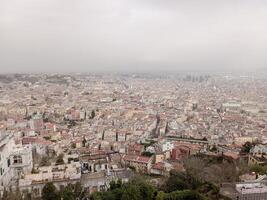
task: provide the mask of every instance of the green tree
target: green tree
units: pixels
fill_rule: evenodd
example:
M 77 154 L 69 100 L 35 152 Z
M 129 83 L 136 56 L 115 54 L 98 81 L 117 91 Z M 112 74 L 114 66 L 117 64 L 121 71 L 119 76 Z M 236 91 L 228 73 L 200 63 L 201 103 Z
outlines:
M 60 197 L 56 189 L 56 188 L 52 182 L 47 182 L 49 183 L 46 183 L 42 190 L 42 200 L 59 200 L 60 198 Z
M 145 181 L 142 177 L 134 177 L 127 183 L 123 185 L 122 190 L 122 198 L 120 199 L 129 199 L 133 200 L 136 199 L 140 199 L 140 195 L 142 199 L 150 200 L 154 199 L 156 191 L 154 187 L 149 183 Z
M 110 189 L 109 187 L 110 190 L 114 190 L 118 188 L 121 188 L 122 186 L 122 180 L 120 179 L 116 180 L 118 181 L 113 180 L 111 181 L 109 185 L 110 185 Z
M 207 197 L 211 197 L 211 199 L 218 199 L 219 195 L 219 191 L 217 187 L 211 184 L 200 184 L 196 189 L 192 190 L 184 190 L 184 188 L 192 188 L 191 182 L 188 179 L 188 175 L 185 173 L 179 173 L 175 171 L 171 171 L 171 178 L 166 181 L 166 186 L 170 186 L 174 189 L 169 189 L 170 193 L 165 193 L 162 191 L 158 191 L 148 182 L 141 177 L 135 177 L 131 179 L 128 183 L 122 183 L 119 181 L 114 181 L 114 180 L 110 182 L 110 189 L 106 192 L 96 192 L 91 195 L 89 199 L 96 200 L 137 200 L 141 199 L 150 200 L 209 200 L 200 194 L 204 194 Z
M 163 191 L 159 191 L 157 194 L 157 195 L 155 200 L 164 200 L 165 197 L 165 193 Z
M 147 200 L 152 200 L 154 197 L 156 191 L 154 187 L 148 183 L 144 181 L 138 181 L 140 182 L 136 182 L 136 184 L 139 188 L 139 192 L 140 191 L 142 197 Z
M 267 166 L 266 165 L 264 166 L 259 165 L 255 164 L 255 165 L 250 166 L 250 171 L 253 172 L 258 173 L 256 174 L 261 174 L 262 175 L 267 173 Z
M 164 185 L 163 183 L 162 190 L 164 190 L 166 192 L 171 192 L 177 190 L 191 189 L 195 189 L 199 187 L 200 184 L 201 186 L 201 182 L 200 182 L 194 177 L 187 173 L 182 172 L 178 172 L 175 170 L 171 170 L 170 172 L 170 176 L 166 181 Z
M 118 188 L 112 191 L 112 193 L 113 196 L 111 197 L 115 200 L 117 200 L 121 199 L 123 191 L 123 189 L 122 188 Z
M 188 183 L 183 180 L 177 176 L 170 176 L 166 182 L 165 185 L 165 189 L 164 187 L 165 192 L 170 192 L 174 191 L 179 190 L 189 189 L 189 187 Z
M 251 149 L 254 145 L 254 144 L 248 141 L 244 144 L 243 145 L 241 149 L 241 153 L 249 153 Z
M 121 199 L 124 200 L 138 200 L 143 199 L 138 187 L 138 186 L 131 184 L 128 185 L 128 186 L 124 188 Z
M 79 197 L 81 199 L 85 197 L 85 192 L 80 182 L 76 182 L 74 185 L 74 193 L 75 197 Z
M 190 190 L 185 190 L 183 191 L 176 191 L 166 194 L 164 200 L 205 200 L 205 198 L 198 193 L 194 191 Z
M 103 200 L 103 192 L 93 192 L 91 196 L 90 197 L 91 200 Z
M 63 198 L 65 200 L 75 200 L 76 198 L 76 197 L 73 190 L 74 190 L 74 189 L 73 185 L 69 184 L 70 185 L 67 185 L 64 189 L 61 194 L 61 198 Z
M 219 186 L 218 188 L 216 185 L 215 185 L 211 183 L 210 183 L 206 182 L 208 183 L 202 184 L 202 187 L 201 185 L 199 189 L 198 187 L 198 192 L 202 194 L 206 194 L 204 195 L 212 199 L 219 199 L 220 195 L 219 191 L 220 192 Z

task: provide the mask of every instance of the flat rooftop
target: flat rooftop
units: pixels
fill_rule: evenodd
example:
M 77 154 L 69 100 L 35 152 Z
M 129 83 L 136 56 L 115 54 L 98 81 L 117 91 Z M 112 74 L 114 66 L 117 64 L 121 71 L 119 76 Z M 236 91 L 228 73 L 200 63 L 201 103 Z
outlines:
M 236 184 L 236 189 L 239 193 L 244 194 L 262 193 L 267 193 L 267 186 L 265 184 L 261 183 L 246 183 L 242 184 Z

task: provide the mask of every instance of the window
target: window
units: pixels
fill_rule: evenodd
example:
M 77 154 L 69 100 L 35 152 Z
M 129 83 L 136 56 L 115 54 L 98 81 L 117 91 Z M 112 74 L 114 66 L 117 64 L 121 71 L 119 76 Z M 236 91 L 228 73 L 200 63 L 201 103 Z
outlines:
M 22 157 L 20 156 L 14 156 L 13 159 L 13 163 L 16 164 L 21 164 L 22 162 Z
M 34 188 L 33 191 L 34 196 L 36 197 L 40 196 L 40 189 L 38 188 Z
M 100 191 L 105 191 L 105 185 L 100 185 Z

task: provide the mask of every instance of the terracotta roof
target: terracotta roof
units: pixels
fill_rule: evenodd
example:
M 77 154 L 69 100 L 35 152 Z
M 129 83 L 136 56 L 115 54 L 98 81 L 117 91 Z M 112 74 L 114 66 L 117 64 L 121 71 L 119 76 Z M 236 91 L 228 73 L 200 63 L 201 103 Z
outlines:
M 164 170 L 164 163 L 162 162 L 157 162 L 159 163 L 155 163 L 152 167 L 152 169 L 163 170 Z

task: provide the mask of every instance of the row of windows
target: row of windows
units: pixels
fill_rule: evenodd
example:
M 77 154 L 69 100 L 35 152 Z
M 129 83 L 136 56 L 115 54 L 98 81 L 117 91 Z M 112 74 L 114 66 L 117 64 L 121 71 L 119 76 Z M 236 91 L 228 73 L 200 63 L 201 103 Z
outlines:
M 14 156 L 13 159 L 13 164 L 21 164 L 22 162 L 22 157 L 20 156 Z M 9 158 L 7 161 L 8 168 L 9 167 L 11 163 Z
M 13 159 L 14 164 L 21 164 L 22 162 L 22 157 L 20 156 L 14 156 Z
M 20 156 L 14 156 L 13 159 L 13 164 L 21 164 L 22 162 L 22 157 Z M 9 167 L 11 163 L 10 159 L 7 159 L 7 166 Z
M 13 159 L 13 163 L 16 164 L 21 164 L 22 162 L 22 157 L 20 156 L 14 156 Z M 0 176 L 2 176 L 4 172 L 4 169 L 2 168 L 0 168 Z M 9 168 L 10 164 L 11 164 L 10 159 L 7 159 L 7 165 Z M 1 159 L 1 154 L 0 156 L 0 161 Z

